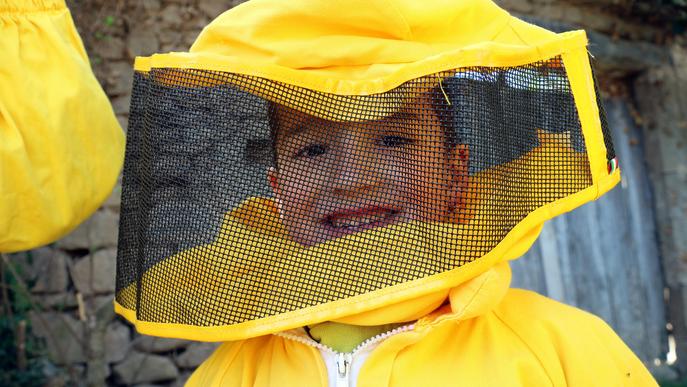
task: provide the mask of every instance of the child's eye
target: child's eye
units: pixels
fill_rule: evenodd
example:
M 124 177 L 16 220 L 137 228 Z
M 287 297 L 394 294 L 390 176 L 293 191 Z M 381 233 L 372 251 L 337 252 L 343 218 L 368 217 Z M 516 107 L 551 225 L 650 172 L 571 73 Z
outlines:
M 409 144 L 413 143 L 414 141 L 412 138 L 404 136 L 398 135 L 386 135 L 381 138 L 381 145 L 388 147 L 398 147 Z
M 296 153 L 296 157 L 315 157 L 323 154 L 327 151 L 327 147 L 323 145 L 319 144 L 312 144 L 314 145 L 309 145 L 301 149 Z

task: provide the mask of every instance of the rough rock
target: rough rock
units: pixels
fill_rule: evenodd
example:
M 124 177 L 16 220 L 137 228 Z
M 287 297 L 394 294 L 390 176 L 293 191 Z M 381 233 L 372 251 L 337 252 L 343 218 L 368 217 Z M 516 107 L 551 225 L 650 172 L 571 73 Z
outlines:
M 87 300 L 86 305 L 91 314 L 97 313 L 100 309 L 105 308 L 114 309 L 114 294 L 108 294 L 106 295 L 98 295 L 90 297 Z
M 184 387 L 186 383 L 190 377 L 192 373 L 193 372 L 183 372 L 174 382 L 169 385 L 169 387 Z
M 511 12 L 530 13 L 534 8 L 534 3 L 530 0 L 502 0 L 500 5 L 507 8 Z
M 42 247 L 33 250 L 16 252 L 8 254 L 10 262 L 22 277 L 26 280 L 34 280 L 38 274 L 37 271 L 44 263 L 43 259 L 51 257 L 55 252 L 49 247 Z
M 202 11 L 209 17 L 213 19 L 218 16 L 225 11 L 231 8 L 231 1 L 223 0 L 199 0 L 198 4 L 198 8 Z
M 122 383 L 128 385 L 139 383 L 147 383 L 160 382 L 175 379 L 179 374 L 178 370 L 171 360 L 166 357 L 131 351 L 124 361 L 114 366 L 113 371 L 117 379 Z
M 84 324 L 66 313 L 46 312 L 29 312 L 29 318 L 31 325 L 33 334 L 38 337 L 44 338 L 47 345 L 48 356 L 55 364 L 62 365 L 66 365 L 74 363 L 84 362 L 86 358 L 82 345 L 85 339 L 85 335 Z
M 34 261 L 35 263 L 35 258 L 32 256 L 34 251 L 37 251 L 42 249 L 38 249 L 30 251 L 24 251 L 13 253 L 8 254 L 9 261 L 23 278 L 30 281 L 34 280 L 37 274 L 35 268 Z
M 108 363 L 116 363 L 124 360 L 130 348 L 130 331 L 128 327 L 119 322 L 115 321 L 108 326 L 105 335 L 105 341 L 104 345 L 105 351 L 105 358 Z
M 128 52 L 130 57 L 151 55 L 158 52 L 159 48 L 159 42 L 153 30 L 149 28 L 135 28 L 131 30 L 127 39 Z
M 56 375 L 47 377 L 43 386 L 46 387 L 64 387 L 68 385 L 69 377 L 65 373 L 61 373 Z
M 46 358 L 41 358 L 37 360 L 41 368 L 42 374 L 45 378 L 44 387 L 62 387 L 66 385 L 67 380 L 65 372 L 62 368 L 56 366 Z
M 114 292 L 115 288 L 116 249 L 106 249 L 98 251 L 79 260 L 72 265 L 71 270 L 71 275 L 75 286 L 78 291 L 85 295 Z
M 197 38 L 200 34 L 202 30 L 202 28 L 197 28 L 199 29 L 189 31 L 185 34 L 182 40 L 184 47 L 186 47 L 185 49 L 193 45 Z
M 118 183 L 114 188 L 107 200 L 103 204 L 103 206 L 112 210 L 118 213 L 121 207 L 121 183 Z
M 142 335 L 136 339 L 134 344 L 135 348 L 141 351 L 152 353 L 165 352 L 186 347 L 190 342 L 186 340 L 165 338 Z
M 83 371 L 81 371 L 81 377 L 86 378 L 93 377 L 93 373 L 99 375 L 94 379 L 100 380 L 104 380 L 108 378 L 111 374 L 111 370 L 108 364 L 105 363 L 99 366 L 95 369 L 90 369 L 87 367 L 83 367 Z
M 117 115 L 117 119 L 119 124 L 123 131 L 127 132 L 126 131 L 128 127 L 128 118 L 127 116 L 122 114 L 123 115 Z M 117 211 L 119 210 L 118 208 Z
M 180 7 L 176 5 L 167 5 L 160 13 L 162 20 L 162 22 L 168 25 L 173 27 L 177 27 L 181 25 L 183 20 L 182 20 Z
M 80 249 L 93 250 L 102 247 L 113 247 L 117 245 L 118 225 L 118 215 L 112 211 L 106 210 L 97 211 L 74 231 L 56 243 L 57 247 L 67 250 L 75 250 Z
M 218 343 L 192 342 L 183 353 L 176 357 L 175 362 L 180 368 L 193 369 L 197 367 L 206 359 L 210 356 L 219 345 Z
M 125 46 L 124 42 L 120 39 L 112 37 L 104 37 L 99 43 L 96 47 L 96 53 L 100 56 L 105 59 L 121 59 L 125 51 Z
M 51 309 L 62 310 L 78 306 L 76 296 L 72 291 L 60 293 L 54 294 L 35 295 L 33 300 L 46 309 Z
M 181 42 L 182 38 L 182 34 L 178 31 L 170 29 L 162 29 L 159 34 L 160 38 L 160 42 L 165 45 L 175 45 Z
M 124 95 L 130 94 L 133 82 L 133 72 L 134 74 L 133 66 L 129 61 L 118 61 L 116 62 L 111 62 L 107 64 L 108 70 L 108 74 L 105 90 L 109 96 Z
M 111 103 L 115 114 L 120 115 L 128 115 L 130 106 L 131 98 L 131 94 L 125 94 L 111 99 Z
M 67 262 L 70 258 L 64 253 L 56 249 L 42 248 L 30 252 L 31 256 L 36 282 L 32 289 L 33 293 L 57 293 L 65 291 L 69 283 L 67 271 Z
M 161 7 L 161 5 L 160 0 L 142 0 L 141 3 L 146 11 L 153 13 L 158 12 Z
M 81 364 L 73 364 L 68 367 L 68 371 L 70 375 L 71 378 L 79 380 L 86 377 L 86 373 L 87 369 L 85 365 Z

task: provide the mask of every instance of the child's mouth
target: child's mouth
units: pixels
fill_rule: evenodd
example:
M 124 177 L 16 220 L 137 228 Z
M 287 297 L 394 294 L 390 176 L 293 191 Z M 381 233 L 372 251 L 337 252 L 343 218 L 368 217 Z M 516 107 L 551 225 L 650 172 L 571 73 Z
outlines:
M 397 215 L 399 211 L 394 209 L 376 207 L 362 210 L 341 212 L 337 212 L 328 216 L 324 219 L 324 223 L 332 229 L 336 231 L 359 231 L 387 224 Z

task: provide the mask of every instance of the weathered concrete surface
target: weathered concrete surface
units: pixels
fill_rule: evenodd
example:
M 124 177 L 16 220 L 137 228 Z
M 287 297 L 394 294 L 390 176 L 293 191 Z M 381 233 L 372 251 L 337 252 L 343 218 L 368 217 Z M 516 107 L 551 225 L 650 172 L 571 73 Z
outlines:
M 687 49 L 675 44 L 671 51 L 671 62 L 650 70 L 638 78 L 634 85 L 634 94 L 639 114 L 638 119 L 642 121 L 646 156 L 654 191 L 656 215 L 666 283 L 670 291 L 669 315 L 674 329 L 677 346 L 679 366 L 683 372 L 687 372 Z
M 619 38 L 615 38 L 595 30 L 590 30 L 584 23 L 572 23 L 568 21 L 559 21 L 523 14 L 514 15 L 526 21 L 556 32 L 562 32 L 583 29 L 587 29 L 586 33 L 589 41 L 589 52 L 593 56 L 595 69 L 598 76 L 603 77 L 621 78 L 637 74 L 642 71 L 660 66 L 670 61 L 670 50 L 664 46 L 645 41 L 635 41 Z

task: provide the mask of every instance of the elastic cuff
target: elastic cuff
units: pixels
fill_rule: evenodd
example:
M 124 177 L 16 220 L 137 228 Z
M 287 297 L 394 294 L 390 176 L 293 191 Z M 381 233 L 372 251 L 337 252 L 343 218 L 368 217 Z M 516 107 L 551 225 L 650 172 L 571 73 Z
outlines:
M 49 11 L 57 11 L 66 9 L 65 0 L 0 0 L 0 13 L 29 13 Z

